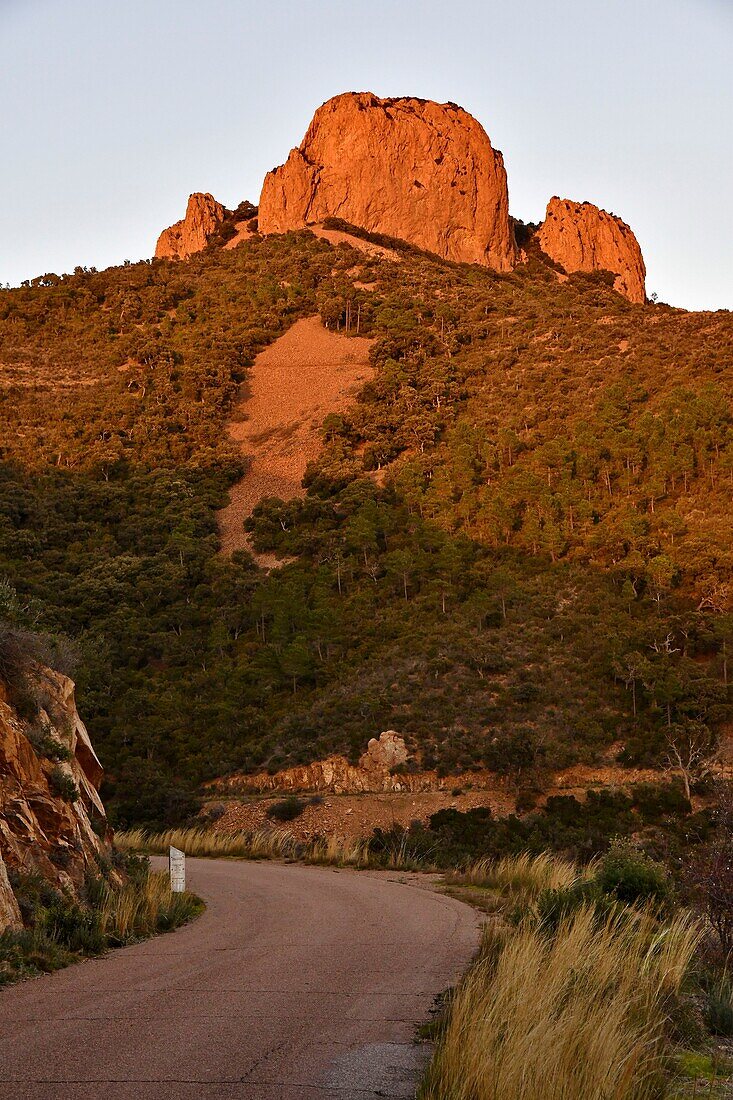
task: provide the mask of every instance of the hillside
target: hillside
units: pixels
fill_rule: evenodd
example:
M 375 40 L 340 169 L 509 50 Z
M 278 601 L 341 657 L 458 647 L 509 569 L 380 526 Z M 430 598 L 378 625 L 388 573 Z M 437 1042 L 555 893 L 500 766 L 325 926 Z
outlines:
M 420 766 L 457 774 L 473 767 L 494 770 L 520 786 L 541 785 L 545 770 L 598 761 L 614 745 L 627 765 L 661 764 L 672 740 L 712 742 L 731 733 L 726 648 L 731 645 L 732 325 L 730 314 L 690 314 L 661 305 L 635 306 L 613 291 L 607 273 L 561 275 L 524 230 L 528 262 L 509 273 L 450 263 L 390 240 L 374 239 L 398 251 L 400 264 L 317 238 L 308 230 L 263 238 L 255 235 L 229 250 L 212 244 L 183 263 L 161 260 L 40 280 L 0 294 L 0 412 L 3 424 L 0 483 L 0 573 L 37 604 L 45 627 L 70 634 L 80 651 L 79 698 L 109 775 L 104 794 L 117 821 L 167 821 L 189 814 L 198 782 L 232 771 L 285 767 L 341 751 L 353 761 L 379 729 L 399 729 Z M 372 339 L 373 375 L 349 409 L 325 419 L 323 452 L 307 471 L 304 500 L 263 502 L 250 524 L 254 548 L 295 561 L 267 574 L 244 551 L 221 557 L 216 514 L 245 468 L 226 430 L 253 359 L 300 318 L 319 316 L 330 329 L 352 336 L 357 314 L 360 336 Z

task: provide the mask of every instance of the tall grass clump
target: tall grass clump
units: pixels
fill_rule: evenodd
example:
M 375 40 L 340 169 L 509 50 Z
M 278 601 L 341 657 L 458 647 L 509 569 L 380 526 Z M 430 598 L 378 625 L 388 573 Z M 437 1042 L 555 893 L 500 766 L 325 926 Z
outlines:
M 515 856 L 508 856 L 498 859 L 482 859 L 471 864 L 464 871 L 448 876 L 448 881 L 452 884 L 494 889 L 504 894 L 529 900 L 548 890 L 566 890 L 592 873 L 592 867 L 582 873 L 575 864 L 546 852 L 535 856 L 525 852 Z
M 126 852 L 144 852 L 150 854 L 167 854 L 171 845 L 194 857 L 257 859 L 295 859 L 308 863 L 359 868 L 408 869 L 426 868 L 425 862 L 410 844 L 408 832 L 390 838 L 390 843 L 375 849 L 369 840 L 334 837 L 316 837 L 307 841 L 298 841 L 284 829 L 266 829 L 226 833 L 203 827 L 173 828 L 157 833 L 139 829 L 115 833 L 115 841 L 118 848 Z
M 197 896 L 189 892 L 172 892 L 168 872 L 150 872 L 137 879 L 132 879 L 120 887 L 105 886 L 99 909 L 100 928 L 110 946 L 117 946 L 136 941 L 157 933 L 171 930 L 185 923 L 202 911 L 203 903 Z
M 172 828 L 158 833 L 140 829 L 115 833 L 115 844 L 121 851 L 167 855 L 171 846 L 178 848 L 190 856 L 221 858 L 232 857 L 248 859 L 293 858 L 298 854 L 299 845 L 288 831 L 276 829 L 263 829 L 250 832 L 244 831 L 225 833 L 202 827 L 187 828 Z
M 421 1100 L 651 1100 L 662 1095 L 665 1016 L 667 1009 L 678 992 L 699 939 L 698 928 L 687 915 L 676 916 L 667 926 L 660 926 L 651 912 L 627 910 L 602 920 L 594 906 L 585 906 L 559 925 L 553 934 L 531 918 L 514 928 L 489 928 L 480 958 L 456 990 L 435 1055 L 420 1094 Z

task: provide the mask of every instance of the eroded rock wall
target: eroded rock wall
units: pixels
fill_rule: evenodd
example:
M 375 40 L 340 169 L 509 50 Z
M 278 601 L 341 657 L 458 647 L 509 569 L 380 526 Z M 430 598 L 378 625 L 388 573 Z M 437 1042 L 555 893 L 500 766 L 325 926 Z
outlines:
M 37 716 L 29 721 L 21 718 L 5 685 L 0 682 L 0 930 L 20 925 L 20 915 L 7 872 L 39 873 L 53 885 L 74 895 L 83 885 L 87 871 L 97 870 L 97 856 L 109 855 L 107 817 L 98 793 L 103 771 L 75 705 L 73 681 L 59 673 L 37 667 L 27 677 L 38 703 Z

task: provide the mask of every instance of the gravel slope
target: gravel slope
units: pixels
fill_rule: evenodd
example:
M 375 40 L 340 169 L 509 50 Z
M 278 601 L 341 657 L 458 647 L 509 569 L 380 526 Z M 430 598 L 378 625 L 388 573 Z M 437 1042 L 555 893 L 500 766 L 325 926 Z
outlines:
M 230 437 L 240 448 L 249 465 L 244 477 L 231 491 L 230 502 L 219 514 L 222 553 L 229 554 L 238 549 L 251 549 L 242 524 L 262 497 L 275 496 L 287 499 L 304 495 L 301 483 L 308 463 L 317 457 L 321 446 L 320 427 L 328 414 L 345 410 L 354 394 L 371 375 L 369 352 L 372 340 L 340 335 L 326 329 L 317 317 L 299 320 L 277 340 L 258 355 L 242 388 L 240 401 L 228 430 Z M 269 565 L 276 563 L 263 555 L 260 564 Z

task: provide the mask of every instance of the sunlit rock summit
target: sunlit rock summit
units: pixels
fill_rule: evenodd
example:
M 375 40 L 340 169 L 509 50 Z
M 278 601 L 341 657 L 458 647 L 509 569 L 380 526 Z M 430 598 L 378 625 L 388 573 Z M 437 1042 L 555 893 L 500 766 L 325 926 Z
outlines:
M 633 302 L 641 303 L 645 302 L 645 264 L 636 238 L 629 226 L 619 218 L 587 202 L 579 203 L 554 197 L 549 202 L 545 219 L 538 231 L 537 237 L 542 250 L 569 273 L 579 271 L 608 270 L 616 275 L 614 288 Z
M 506 173 L 501 152 L 494 150 L 486 133 L 474 118 L 455 104 L 439 104 L 413 98 L 381 99 L 369 93 L 347 93 L 331 99 L 318 109 L 299 148 L 292 150 L 286 162 L 265 177 L 259 208 L 259 228 L 264 234 L 296 229 L 336 216 L 368 230 L 400 238 L 449 260 L 483 264 L 504 272 L 516 263 L 516 248 L 509 215 Z
M 332 217 L 366 231 L 401 240 L 450 261 L 483 265 L 499 272 L 509 272 L 527 258 L 517 246 L 509 205 L 507 178 L 502 153 L 495 149 L 481 124 L 455 103 L 440 104 L 412 97 L 380 98 L 368 92 L 348 92 L 331 98 L 317 110 L 301 144 L 292 150 L 285 163 L 266 174 L 260 198 L 257 227 L 261 234 L 277 234 L 319 226 Z M 626 222 L 590 203 L 553 197 L 535 237 L 542 252 L 567 273 L 607 270 L 615 276 L 615 290 L 637 304 L 645 301 L 645 264 L 636 238 Z M 157 258 L 184 259 L 206 247 L 230 214 L 209 194 L 195 193 L 190 197 L 185 218 L 161 233 L 155 252 Z M 248 235 L 241 234 L 226 245 L 231 248 Z
M 163 231 L 159 236 L 154 256 L 160 258 L 175 258 L 184 259 L 197 252 L 203 250 L 226 216 L 226 208 L 207 193 L 193 193 L 189 198 L 185 217 Z

